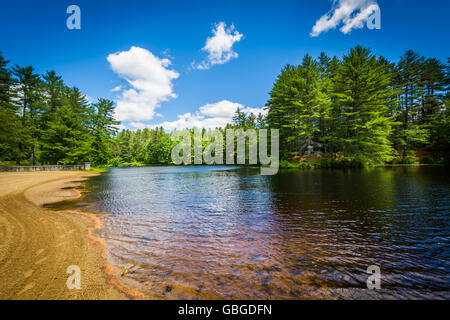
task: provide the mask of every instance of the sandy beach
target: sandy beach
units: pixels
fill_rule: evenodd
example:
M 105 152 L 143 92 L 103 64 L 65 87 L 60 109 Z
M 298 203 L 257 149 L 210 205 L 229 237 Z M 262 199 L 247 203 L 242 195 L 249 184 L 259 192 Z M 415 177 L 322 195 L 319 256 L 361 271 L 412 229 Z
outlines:
M 104 253 L 100 242 L 95 240 L 88 231 L 96 226 L 96 219 L 89 215 L 63 211 L 53 211 L 42 208 L 43 204 L 53 203 L 68 199 L 79 197 L 79 190 L 71 189 L 93 173 L 84 172 L 54 172 L 0 173 L 0 299 L 126 299 L 127 297 L 112 285 L 114 279 L 105 272 Z M 78 265 L 81 271 L 81 289 L 67 289 L 66 282 L 70 274 L 65 272 L 70 265 Z

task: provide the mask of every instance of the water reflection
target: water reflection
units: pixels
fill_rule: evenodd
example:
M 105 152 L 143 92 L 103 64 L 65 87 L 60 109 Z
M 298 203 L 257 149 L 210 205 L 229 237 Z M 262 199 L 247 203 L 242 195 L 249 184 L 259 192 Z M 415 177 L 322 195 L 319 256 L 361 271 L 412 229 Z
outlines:
M 109 173 L 90 179 L 87 187 L 93 190 L 83 201 L 95 203 L 98 209 L 109 213 L 99 234 L 107 242 L 109 259 L 117 265 L 129 268 L 122 279 L 126 284 L 136 286 L 148 294 L 148 298 L 241 299 L 355 298 L 449 298 L 449 243 L 450 181 L 443 168 L 421 167 L 375 168 L 364 170 L 343 171 L 329 170 L 306 171 L 282 170 L 277 176 L 261 176 L 258 169 L 219 167 L 157 167 L 113 169 Z M 372 264 L 380 265 L 382 273 L 382 290 L 374 292 L 366 289 L 367 267 Z

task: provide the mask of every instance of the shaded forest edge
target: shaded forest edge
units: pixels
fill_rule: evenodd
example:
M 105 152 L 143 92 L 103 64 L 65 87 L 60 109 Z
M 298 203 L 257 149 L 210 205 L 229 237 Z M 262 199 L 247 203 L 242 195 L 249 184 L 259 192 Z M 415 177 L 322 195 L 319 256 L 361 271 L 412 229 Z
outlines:
M 266 105 L 267 115 L 246 114 L 237 109 L 231 123 L 224 128 L 216 128 L 223 132 L 227 129 L 280 129 L 280 166 L 290 168 L 333 167 L 358 167 L 388 164 L 442 164 L 450 162 L 449 59 L 446 64 L 434 58 L 427 58 L 409 50 L 395 63 L 374 54 L 367 48 L 356 46 L 340 59 L 321 53 L 317 60 L 306 54 L 300 65 L 288 65 L 283 68 L 275 81 Z M 171 150 L 178 142 L 171 141 L 171 133 L 160 127 L 118 131 L 119 122 L 114 118 L 114 103 L 106 98 L 90 103 L 77 87 L 68 87 L 53 70 L 39 76 L 31 66 L 10 65 L 0 51 L 0 165 L 15 165 L 79 164 L 89 162 L 98 167 L 171 165 Z M 214 141 L 204 141 L 203 148 Z

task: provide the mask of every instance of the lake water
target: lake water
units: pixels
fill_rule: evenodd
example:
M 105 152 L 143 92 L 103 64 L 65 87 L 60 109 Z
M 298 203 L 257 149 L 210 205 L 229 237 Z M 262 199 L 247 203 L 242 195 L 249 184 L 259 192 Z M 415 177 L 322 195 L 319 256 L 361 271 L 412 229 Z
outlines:
M 348 299 L 371 298 L 450 298 L 450 175 L 441 167 L 400 167 L 353 170 L 315 170 L 311 171 L 281 170 L 277 176 L 261 176 L 257 168 L 206 167 L 166 167 L 116 168 L 88 181 L 87 187 L 90 191 L 78 205 L 94 204 L 96 209 L 108 213 L 98 234 L 107 243 L 109 261 L 125 270 L 121 281 L 146 293 L 148 298 L 191 299 L 264 299 L 341 298 Z M 367 290 L 367 269 L 372 264 L 381 268 L 381 290 Z

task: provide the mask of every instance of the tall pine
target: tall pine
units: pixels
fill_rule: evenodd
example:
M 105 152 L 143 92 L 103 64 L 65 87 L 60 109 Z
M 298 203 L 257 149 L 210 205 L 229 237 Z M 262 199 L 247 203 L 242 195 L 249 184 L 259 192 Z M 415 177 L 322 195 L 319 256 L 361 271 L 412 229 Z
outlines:
M 341 132 L 340 141 L 345 156 L 354 157 L 358 156 L 365 161 L 381 162 L 390 160 L 393 154 L 393 149 L 389 139 L 394 122 L 389 113 L 390 101 L 395 97 L 396 93 L 392 85 L 392 75 L 386 70 L 386 65 L 376 58 L 369 49 L 360 46 L 350 49 L 350 53 L 344 56 L 342 64 L 339 69 L 333 87 L 333 94 L 341 110 L 341 117 L 338 123 Z

